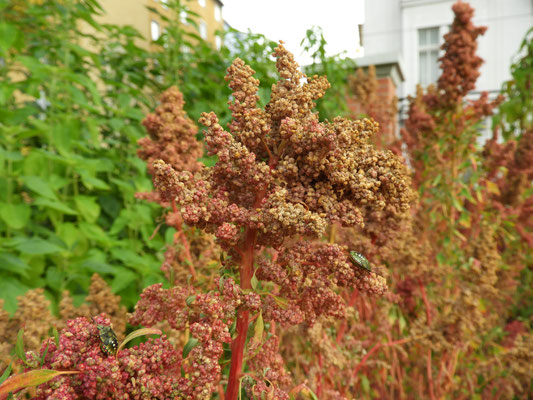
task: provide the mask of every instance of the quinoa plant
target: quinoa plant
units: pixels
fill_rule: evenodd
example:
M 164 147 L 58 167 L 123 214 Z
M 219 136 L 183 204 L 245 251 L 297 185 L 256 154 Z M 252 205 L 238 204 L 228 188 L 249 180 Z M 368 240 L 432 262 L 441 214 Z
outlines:
M 47 368 L 77 370 L 79 374 L 57 377 L 37 390 L 39 397 L 73 398 L 80 395 L 86 398 L 175 398 L 208 399 L 216 392 L 232 400 L 240 398 L 243 387 L 248 397 L 287 399 L 296 393 L 309 390 L 304 382 L 294 382 L 279 352 L 280 337 L 289 326 L 300 325 L 310 329 L 320 317 L 344 318 L 345 304 L 338 290 L 355 287 L 362 293 L 381 295 L 386 291 L 386 279 L 350 261 L 346 247 L 320 241 L 329 225 L 363 226 L 369 212 L 387 208 L 406 212 L 412 197 L 406 167 L 393 153 L 376 150 L 369 140 L 378 128 L 372 120 L 351 121 L 342 117 L 320 123 L 313 102 L 322 96 L 330 85 L 324 77 L 307 77 L 299 71 L 292 55 L 280 44 L 275 52 L 280 79 L 272 88 L 270 101 L 263 110 L 257 106 L 259 81 L 253 77 L 253 70 L 237 58 L 228 69 L 226 78 L 234 94 L 230 106 L 232 119 L 225 131 L 214 113 L 204 113 L 199 121 L 206 127 L 205 140 L 208 155 L 216 156 L 216 163 L 209 167 L 174 169 L 170 159 L 153 161 L 153 180 L 160 201 L 178 212 L 184 223 L 214 235 L 223 252 L 215 289 L 198 288 L 192 283 L 165 288 L 160 283 L 146 288 L 130 319 L 130 323 L 150 326 L 165 321 L 175 330 L 184 331 L 188 341 L 180 352 L 164 337 L 130 349 L 120 349 L 113 357 L 102 352 L 95 323 L 83 318 L 72 321 L 59 337 L 59 344 L 48 341 L 37 357 Z M 145 123 L 153 139 L 176 132 L 185 120 L 177 116 L 182 105 L 175 90 L 171 101 L 164 101 L 157 117 L 149 117 Z M 108 326 L 107 320 L 99 319 L 98 324 Z

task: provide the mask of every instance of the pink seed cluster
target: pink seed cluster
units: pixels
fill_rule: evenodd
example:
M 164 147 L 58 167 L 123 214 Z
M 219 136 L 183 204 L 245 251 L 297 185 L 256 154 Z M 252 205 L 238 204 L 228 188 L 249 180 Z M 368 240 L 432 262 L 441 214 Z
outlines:
M 222 292 L 192 293 L 185 288 L 177 288 L 163 289 L 161 284 L 151 285 L 141 295 L 141 299 L 137 304 L 130 320 L 131 324 L 141 324 L 147 326 L 151 326 L 161 321 L 168 321 L 171 327 L 178 330 L 190 329 L 191 336 L 200 342 L 191 350 L 186 361 L 181 366 L 187 378 L 179 389 L 184 393 L 192 393 L 191 399 L 209 399 L 212 393 L 216 388 L 216 384 L 220 379 L 220 369 L 219 360 L 223 352 L 223 343 L 231 343 L 231 337 L 229 329 L 234 317 L 236 307 L 243 303 L 243 296 L 242 292 L 232 279 L 226 279 L 220 284 Z
M 346 249 L 337 245 L 306 242 L 299 242 L 291 247 L 284 248 L 274 262 L 266 258 L 261 258 L 259 262 L 260 267 L 257 272 L 257 277 L 262 280 L 276 283 L 280 289 L 279 295 L 289 300 L 289 305 L 285 307 L 272 299 L 266 299 L 263 303 L 263 312 L 266 320 L 270 319 L 285 324 L 292 324 L 304 321 L 312 323 L 321 315 L 340 318 L 344 316 L 345 303 L 337 293 L 337 287 L 357 288 L 361 292 L 382 295 L 386 290 L 386 279 L 373 272 L 369 272 L 355 265 L 348 260 Z
M 123 349 L 115 356 L 104 353 L 100 347 L 100 338 L 96 324 L 108 326 L 110 321 L 103 314 L 94 318 L 94 322 L 82 317 L 67 322 L 67 327 L 61 331 L 57 345 L 52 337 L 44 342 L 40 352 L 40 358 L 46 353 L 42 368 L 62 370 L 80 371 L 75 375 L 65 375 L 55 378 L 49 382 L 38 387 L 35 399 L 56 399 L 67 400 L 84 398 L 97 399 L 160 399 L 179 398 L 187 389 L 186 383 L 180 374 L 181 356 L 164 337 L 153 339 L 130 349 Z

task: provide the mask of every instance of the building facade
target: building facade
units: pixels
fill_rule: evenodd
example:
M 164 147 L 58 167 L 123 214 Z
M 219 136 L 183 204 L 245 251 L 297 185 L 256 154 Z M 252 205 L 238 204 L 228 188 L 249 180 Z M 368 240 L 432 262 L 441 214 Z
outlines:
M 365 57 L 378 57 L 386 54 L 388 58 L 395 58 L 402 66 L 404 81 L 400 83 L 397 89 L 399 98 L 415 93 L 416 84 L 427 85 L 436 81 L 440 73 L 437 59 L 443 54 L 440 48 L 443 42 L 443 36 L 449 29 L 453 20 L 452 6 L 455 0 L 365 0 L 365 21 L 363 31 L 363 41 Z M 510 78 L 509 68 L 527 31 L 533 26 L 533 0 L 470 0 L 469 2 L 475 9 L 474 24 L 487 26 L 488 30 L 479 40 L 478 53 L 485 61 L 481 68 L 476 90 L 495 93 L 501 89 L 502 83 Z
M 100 22 L 119 25 L 130 25 L 140 32 L 146 41 L 140 45 L 149 47 L 152 41 L 157 40 L 165 28 L 165 23 L 158 14 L 150 10 L 148 7 L 152 8 L 164 15 L 171 17 L 171 11 L 167 6 L 174 0 L 100 0 L 100 4 L 104 10 L 104 15 L 101 16 Z M 223 3 L 219 0 L 181 0 L 180 4 L 184 9 L 180 14 L 179 18 L 186 29 L 195 29 L 187 21 L 187 9 L 198 15 L 198 17 L 190 17 L 195 19 L 198 25 L 198 35 L 219 49 L 221 44 L 220 39 L 215 33 L 224 28 L 222 13 Z

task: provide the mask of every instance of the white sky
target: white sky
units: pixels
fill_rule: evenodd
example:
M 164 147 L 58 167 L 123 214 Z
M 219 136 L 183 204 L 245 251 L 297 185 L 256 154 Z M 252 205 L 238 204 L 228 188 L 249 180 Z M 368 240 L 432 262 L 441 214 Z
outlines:
M 234 28 L 241 31 L 250 30 L 255 33 L 260 33 L 275 41 L 283 40 L 287 49 L 294 53 L 296 60 L 301 66 L 309 63 L 309 58 L 302 56 L 301 40 L 305 37 L 305 31 L 313 26 L 321 26 L 327 43 L 326 50 L 329 56 L 346 50 L 349 57 L 357 57 L 362 55 L 362 49 L 358 49 L 359 45 L 358 24 L 364 23 L 364 0 L 239 0 L 222 0 L 224 5 L 223 10 L 223 18 Z

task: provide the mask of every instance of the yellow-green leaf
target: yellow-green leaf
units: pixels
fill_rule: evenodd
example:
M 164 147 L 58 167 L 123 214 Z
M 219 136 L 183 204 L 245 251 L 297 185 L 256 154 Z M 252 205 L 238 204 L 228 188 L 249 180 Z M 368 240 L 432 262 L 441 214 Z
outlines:
M 161 330 L 154 328 L 143 328 L 135 331 L 129 334 L 122 342 L 118 348 L 117 353 L 124 347 L 127 343 L 135 338 L 146 335 L 151 335 L 153 334 L 160 335 L 162 334 Z
M 252 337 L 250 341 L 250 345 L 252 345 L 257 346 L 261 344 L 264 330 L 264 322 L 262 316 L 262 312 L 260 312 L 260 313 L 256 320 L 254 327 L 254 332 Z
M 496 183 L 487 180 L 486 183 L 487 190 L 491 193 L 492 193 L 499 196 L 500 195 L 500 191 L 498 186 Z

